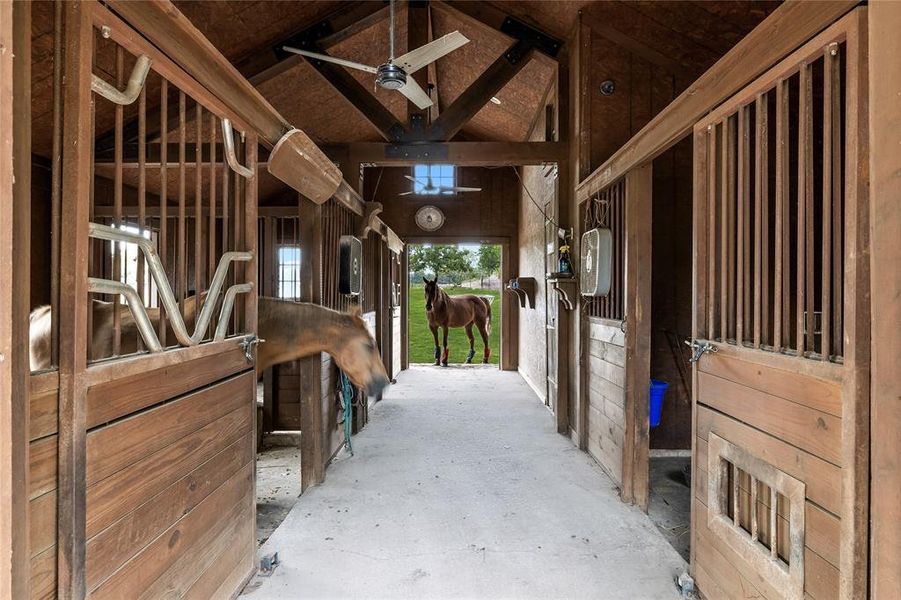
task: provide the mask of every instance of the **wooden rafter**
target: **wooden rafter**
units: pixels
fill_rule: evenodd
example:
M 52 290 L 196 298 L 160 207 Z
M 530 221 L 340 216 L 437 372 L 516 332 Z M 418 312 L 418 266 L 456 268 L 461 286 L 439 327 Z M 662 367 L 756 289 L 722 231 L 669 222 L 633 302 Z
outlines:
M 345 98 L 379 133 L 387 141 L 398 141 L 404 138 L 406 129 L 384 105 L 368 90 L 355 79 L 345 68 L 335 64 L 311 58 L 302 57 L 310 63 L 324 79 L 329 84 Z M 325 54 L 325 50 L 318 46 L 313 46 L 312 51 Z
M 518 40 L 490 65 L 430 126 L 428 137 L 435 140 L 449 140 L 487 104 L 492 96 L 496 95 L 532 58 L 533 48 L 527 41 Z
M 343 156 L 352 162 L 367 165 L 390 166 L 409 166 L 426 162 L 446 162 L 461 166 L 539 165 L 546 163 L 565 161 L 568 155 L 568 145 L 564 142 L 477 142 L 415 143 L 393 144 L 361 142 L 321 147 L 329 157 Z

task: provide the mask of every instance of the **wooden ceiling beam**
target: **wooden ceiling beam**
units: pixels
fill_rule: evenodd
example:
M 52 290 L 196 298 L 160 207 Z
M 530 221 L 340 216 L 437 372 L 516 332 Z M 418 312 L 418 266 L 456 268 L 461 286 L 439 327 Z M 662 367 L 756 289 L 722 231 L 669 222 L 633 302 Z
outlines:
M 563 45 L 562 41 L 543 31 L 537 24 L 525 22 L 509 15 L 485 2 L 476 2 L 456 0 L 433 1 L 436 7 L 455 17 L 476 24 L 484 29 L 491 30 L 504 34 L 511 40 L 522 39 L 530 39 L 537 50 L 544 56 L 556 61 L 557 53 Z
M 409 166 L 425 163 L 445 163 L 460 166 L 481 166 L 538 165 L 563 161 L 568 157 L 568 145 L 564 142 L 422 142 L 395 144 L 364 142 L 346 144 L 323 145 L 322 149 L 332 160 L 341 160 L 342 156 L 347 160 L 369 166 Z
M 379 133 L 387 141 L 399 141 L 405 138 L 407 130 L 387 108 L 367 89 L 342 66 L 308 57 L 300 57 L 307 61 L 325 80 L 330 85 L 344 97 Z M 325 54 L 325 49 L 313 45 L 313 51 Z
M 381 21 L 388 18 L 388 8 L 386 3 L 357 1 L 332 13 L 319 21 L 258 52 L 253 56 L 238 65 L 238 69 L 255 87 L 270 80 L 298 64 L 303 60 L 302 56 L 282 51 L 282 46 L 307 47 L 311 44 L 317 44 L 320 48 L 327 49 Z
M 433 140 L 448 141 L 488 103 L 531 59 L 534 53 L 532 44 L 519 39 L 499 57 L 458 97 L 439 116 L 428 129 L 427 138 Z

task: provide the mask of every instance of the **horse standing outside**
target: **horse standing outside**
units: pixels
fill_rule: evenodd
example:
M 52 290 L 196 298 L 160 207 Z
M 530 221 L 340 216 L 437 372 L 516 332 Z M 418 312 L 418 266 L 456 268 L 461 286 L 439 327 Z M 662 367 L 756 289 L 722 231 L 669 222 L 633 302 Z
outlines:
M 471 294 L 456 296 L 451 296 L 437 286 L 437 277 L 431 281 L 424 277 L 425 289 L 426 310 L 429 326 L 433 336 L 435 345 L 435 365 L 447 366 L 449 353 L 448 342 L 448 331 L 450 327 L 464 327 L 470 344 L 466 364 L 471 364 L 475 353 L 474 345 L 473 324 L 477 328 L 482 338 L 484 347 L 482 363 L 488 363 L 490 356 L 489 338 L 491 319 L 491 299 Z M 443 328 L 443 354 L 439 345 L 438 334 L 439 327 Z

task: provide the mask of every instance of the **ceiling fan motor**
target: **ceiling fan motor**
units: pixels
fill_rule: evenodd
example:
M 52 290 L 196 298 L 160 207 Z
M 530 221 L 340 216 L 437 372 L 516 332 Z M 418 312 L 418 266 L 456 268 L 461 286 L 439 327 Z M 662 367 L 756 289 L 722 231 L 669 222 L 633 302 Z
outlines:
M 380 87 L 391 90 L 396 90 L 404 86 L 407 81 L 407 76 L 403 69 L 392 63 L 386 63 L 378 67 L 376 82 Z

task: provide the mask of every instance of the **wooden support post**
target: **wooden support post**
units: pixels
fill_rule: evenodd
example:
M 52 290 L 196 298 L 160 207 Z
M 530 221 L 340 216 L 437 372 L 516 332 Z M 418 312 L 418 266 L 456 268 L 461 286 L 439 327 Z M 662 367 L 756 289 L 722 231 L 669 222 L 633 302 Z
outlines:
M 88 228 L 91 193 L 92 157 L 90 151 L 93 134 L 91 89 L 93 33 L 89 4 L 82 2 L 69 2 L 65 4 L 64 37 L 65 107 L 63 141 L 62 217 L 60 275 L 59 423 L 58 440 L 58 475 L 57 594 L 60 599 L 77 599 L 85 596 L 86 425 L 85 420 L 87 337 L 87 305 L 88 301 L 87 270 L 89 249 Z
M 0 203 L 0 278 L 17 284 L 0 286 L 0 414 L 0 496 L 5 499 L 0 506 L 0 598 L 22 598 L 30 596 L 29 578 L 28 477 L 28 331 L 30 252 L 31 86 L 31 6 L 27 3 L 0 3 L 0 48 L 7 50 L 0 53 L 0 196 L 14 200 Z
M 313 485 L 318 485 L 324 480 L 325 466 L 327 460 L 323 426 L 322 387 L 322 359 L 320 354 L 300 360 L 300 377 L 301 395 L 300 399 L 301 425 L 301 483 L 302 491 Z M 301 254 L 301 300 L 321 305 L 322 299 L 322 207 L 304 198 L 299 197 L 299 219 Z
M 404 248 L 401 258 L 400 279 L 400 322 L 401 334 L 400 338 L 401 366 L 401 370 L 409 369 L 409 260 L 409 246 L 407 243 Z
M 901 262 L 901 182 L 897 169 L 897 143 L 901 136 L 901 122 L 898 118 L 898 91 L 901 87 L 899 60 L 901 56 L 901 3 L 877 2 L 869 5 L 869 53 L 870 217 L 870 281 L 872 316 L 871 394 L 870 533 L 870 598 L 901 598 L 901 549 L 897 534 L 901 516 L 898 492 L 901 487 L 901 467 L 897 455 L 898 433 L 901 429 L 901 404 L 898 400 L 898 391 L 901 387 L 901 370 L 897 369 L 901 348 L 901 302 L 901 271 L 898 267 Z
M 501 370 L 517 371 L 519 366 L 519 304 L 514 299 L 514 295 L 507 293 L 501 293 L 500 300 L 502 304 L 502 333 L 500 347 L 500 366 Z M 518 273 L 519 265 L 518 247 L 516 240 L 507 240 L 502 245 L 501 270 L 501 278 L 503 282 L 508 281 Z
M 623 499 L 636 504 L 646 511 L 648 503 L 649 407 L 651 298 L 651 281 L 646 270 L 651 263 L 652 181 L 652 166 L 648 164 L 630 171 L 626 177 L 625 317 L 626 323 L 625 427 L 623 450 Z
M 861 598 L 867 594 L 870 473 L 869 443 L 870 425 L 870 250 L 869 157 L 867 21 L 866 10 L 858 10 L 847 35 L 846 86 L 846 148 L 845 209 L 844 326 L 844 367 L 842 397 L 842 468 L 840 570 L 839 596 L 843 598 Z M 897 297 L 887 304 L 897 303 Z

